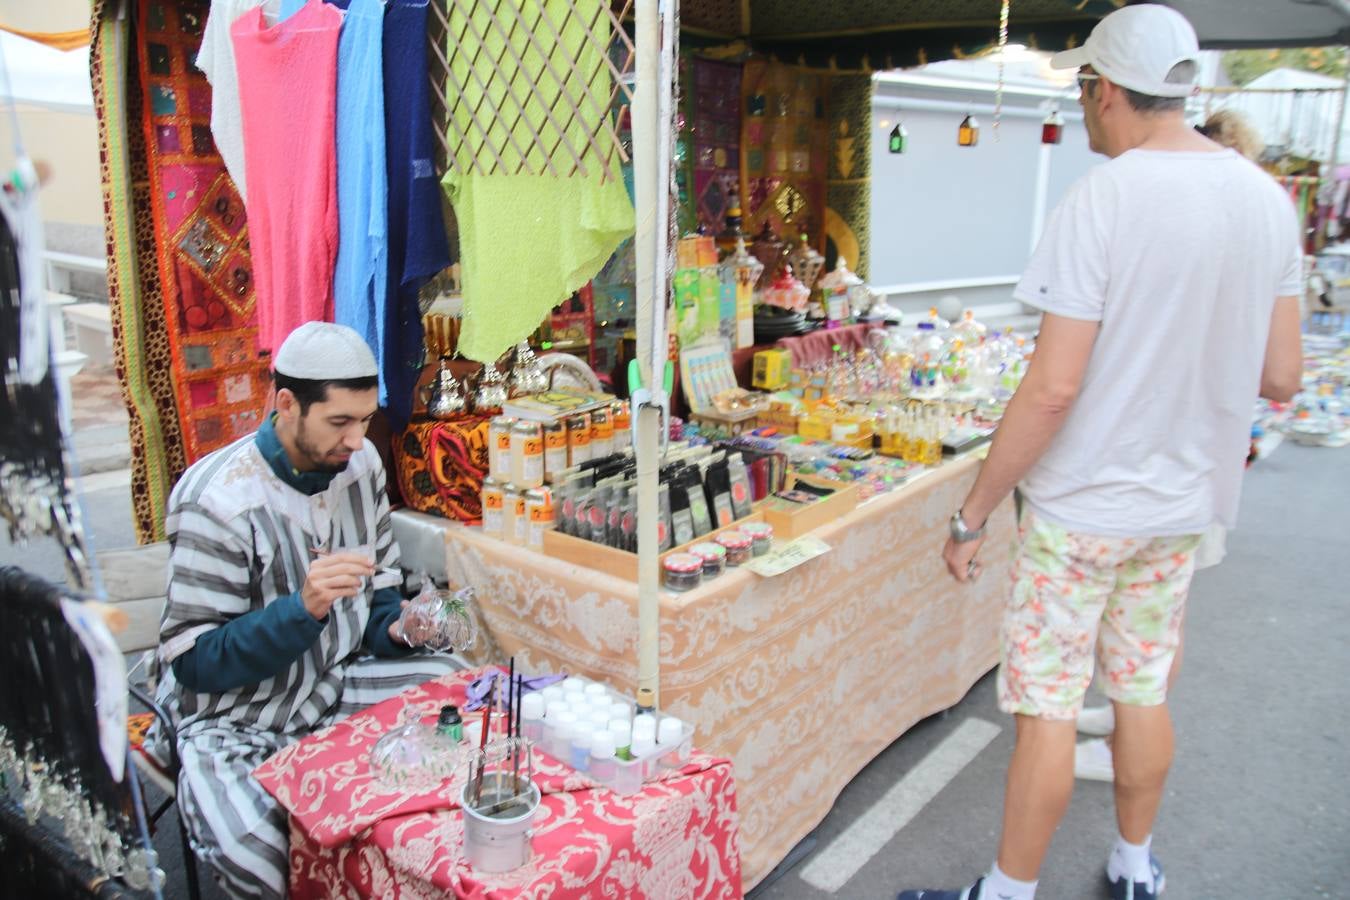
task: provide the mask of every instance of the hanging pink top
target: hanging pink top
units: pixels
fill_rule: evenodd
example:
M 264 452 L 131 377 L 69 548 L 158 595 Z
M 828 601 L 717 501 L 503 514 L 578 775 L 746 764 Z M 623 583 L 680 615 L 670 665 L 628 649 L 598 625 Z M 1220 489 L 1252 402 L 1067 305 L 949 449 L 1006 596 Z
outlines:
M 296 326 L 310 320 L 333 320 L 332 283 L 338 241 L 335 134 L 337 51 L 343 12 L 319 0 L 309 0 L 303 8 L 284 22 L 268 28 L 262 6 L 248 11 L 230 26 L 235 51 L 243 129 L 250 250 L 254 269 L 259 347 L 273 351 Z

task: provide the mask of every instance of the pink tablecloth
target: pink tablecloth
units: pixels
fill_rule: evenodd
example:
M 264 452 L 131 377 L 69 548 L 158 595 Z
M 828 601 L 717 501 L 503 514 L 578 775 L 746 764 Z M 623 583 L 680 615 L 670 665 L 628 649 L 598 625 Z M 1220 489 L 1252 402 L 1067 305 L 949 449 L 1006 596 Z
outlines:
M 537 750 L 534 778 L 544 797 L 534 823 L 533 859 L 518 871 L 496 875 L 475 873 L 464 858 L 462 814 L 456 805 L 463 774 L 448 781 L 392 791 L 375 778 L 367 763 L 369 750 L 386 730 L 415 718 L 432 719 L 443 704 L 465 702 L 465 688 L 480 672 L 470 671 L 439 679 L 362 712 L 287 747 L 253 773 L 290 815 L 291 865 L 290 891 L 293 898 L 367 897 L 554 898 L 732 898 L 741 897 L 736 792 L 730 762 L 696 751 L 682 769 L 672 770 L 633 796 L 619 796 Z

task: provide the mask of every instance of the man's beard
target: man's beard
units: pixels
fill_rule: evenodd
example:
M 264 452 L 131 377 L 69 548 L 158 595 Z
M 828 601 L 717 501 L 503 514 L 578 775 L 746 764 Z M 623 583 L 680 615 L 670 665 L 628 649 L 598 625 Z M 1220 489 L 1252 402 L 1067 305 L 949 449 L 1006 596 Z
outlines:
M 297 448 L 316 471 L 331 473 L 341 472 L 347 468 L 350 458 L 341 462 L 335 462 L 325 453 L 307 439 L 306 428 L 302 417 L 298 422 L 295 440 Z

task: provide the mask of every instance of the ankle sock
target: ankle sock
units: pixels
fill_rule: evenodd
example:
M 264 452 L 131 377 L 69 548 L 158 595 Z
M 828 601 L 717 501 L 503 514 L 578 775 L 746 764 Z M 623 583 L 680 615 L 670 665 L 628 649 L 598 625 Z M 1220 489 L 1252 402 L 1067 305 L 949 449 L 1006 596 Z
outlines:
M 982 890 L 980 900 L 1033 900 L 1038 882 L 1016 880 L 1003 873 L 996 860 L 985 879 Z
M 1119 835 L 1109 857 L 1107 867 L 1108 878 L 1114 881 L 1124 878 L 1145 884 L 1151 891 L 1155 888 L 1151 863 L 1151 835 L 1146 838 L 1142 844 L 1131 844 Z

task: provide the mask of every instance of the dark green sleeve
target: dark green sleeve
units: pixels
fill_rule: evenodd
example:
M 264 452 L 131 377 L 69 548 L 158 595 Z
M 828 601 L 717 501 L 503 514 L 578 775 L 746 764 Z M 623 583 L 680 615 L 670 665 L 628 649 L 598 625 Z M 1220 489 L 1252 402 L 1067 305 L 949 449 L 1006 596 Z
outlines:
M 200 635 L 191 649 L 174 659 L 171 665 L 176 679 L 188 689 L 205 693 L 220 693 L 259 683 L 283 672 L 311 647 L 324 629 L 327 619 L 315 620 L 304 607 L 298 591 L 278 598 L 263 608 L 240 615 L 222 625 Z
M 389 626 L 395 622 L 401 614 L 403 597 L 397 589 L 392 587 L 376 590 L 372 599 L 371 611 L 364 634 L 364 641 L 368 650 L 376 657 L 399 657 L 409 655 L 414 649 L 400 642 L 392 640 L 388 634 Z

